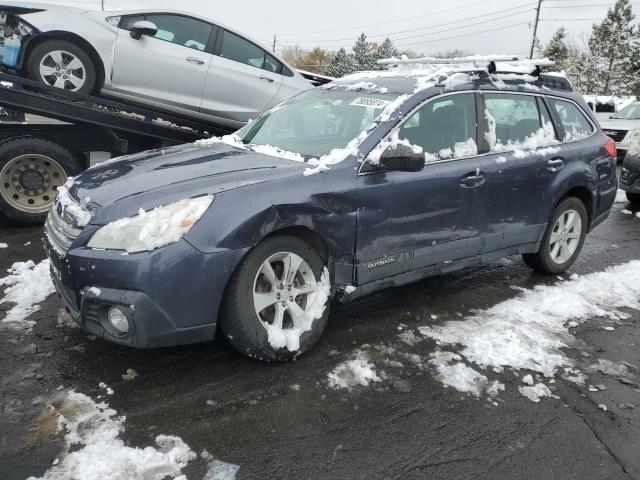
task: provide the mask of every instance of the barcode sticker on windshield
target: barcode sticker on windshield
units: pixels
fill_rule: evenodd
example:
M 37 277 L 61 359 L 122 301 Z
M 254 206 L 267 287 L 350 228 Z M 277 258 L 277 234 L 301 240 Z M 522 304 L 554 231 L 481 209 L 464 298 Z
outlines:
M 351 106 L 372 107 L 377 109 L 386 107 L 390 102 L 386 100 L 375 98 L 359 97 L 355 99 L 350 103 Z

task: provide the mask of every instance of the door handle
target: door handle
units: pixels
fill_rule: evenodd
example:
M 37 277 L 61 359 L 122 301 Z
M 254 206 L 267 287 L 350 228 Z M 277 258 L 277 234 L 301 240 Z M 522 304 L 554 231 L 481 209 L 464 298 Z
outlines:
M 547 163 L 547 169 L 552 172 L 555 172 L 562 169 L 565 165 L 564 160 L 561 158 L 555 158 L 547 160 L 546 165 Z
M 273 79 L 268 77 L 260 76 L 259 79 L 269 82 L 269 83 L 273 83 L 274 81 Z
M 460 184 L 465 188 L 475 188 L 480 186 L 484 184 L 486 180 L 486 175 L 478 170 L 468 174 L 460 178 Z
M 186 57 L 186 60 L 191 63 L 198 64 L 196 65 L 201 65 L 205 63 L 204 61 L 196 57 Z

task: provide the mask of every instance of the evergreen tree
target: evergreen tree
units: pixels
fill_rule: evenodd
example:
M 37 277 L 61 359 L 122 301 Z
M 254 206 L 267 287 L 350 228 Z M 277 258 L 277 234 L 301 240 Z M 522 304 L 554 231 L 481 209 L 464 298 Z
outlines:
M 346 51 L 343 47 L 336 52 L 327 68 L 325 70 L 326 75 L 338 78 L 353 73 L 356 69 L 353 59 Z
M 543 56 L 555 62 L 556 64 L 554 68 L 557 70 L 566 70 L 570 52 L 566 42 L 567 33 L 565 28 L 561 27 L 553 35 L 549 43 L 543 51 Z
M 588 79 L 585 87 L 590 93 L 610 95 L 627 93 L 632 87 L 633 76 L 638 74 L 630 58 L 635 57 L 634 53 L 638 40 L 638 31 L 633 24 L 634 15 L 628 0 L 617 0 L 615 6 L 609 10 L 604 20 L 599 24 L 594 24 L 592 34 L 588 42 L 589 50 L 589 57 L 585 63 L 586 75 Z
M 358 38 L 353 48 L 353 57 L 356 70 L 360 71 L 365 70 L 372 70 L 377 67 L 375 55 L 371 45 L 367 40 L 366 34 L 362 33 Z
M 375 60 L 378 60 L 392 58 L 399 58 L 400 55 L 398 49 L 394 45 L 390 38 L 386 38 L 383 43 L 379 46 L 375 52 Z M 384 69 L 385 67 L 381 65 L 377 65 L 377 69 Z

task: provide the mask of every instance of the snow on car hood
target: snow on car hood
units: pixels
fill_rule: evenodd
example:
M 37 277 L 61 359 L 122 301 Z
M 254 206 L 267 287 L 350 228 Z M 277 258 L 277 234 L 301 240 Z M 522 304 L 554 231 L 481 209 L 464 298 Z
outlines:
M 135 214 L 140 208 L 147 210 L 176 201 L 204 194 L 214 194 L 255 184 L 302 174 L 306 167 L 305 163 L 293 161 L 221 144 L 204 147 L 193 144 L 189 144 L 162 150 L 154 150 L 109 161 L 91 168 L 75 178 L 69 189 L 70 195 L 93 212 L 92 223 L 100 224 Z

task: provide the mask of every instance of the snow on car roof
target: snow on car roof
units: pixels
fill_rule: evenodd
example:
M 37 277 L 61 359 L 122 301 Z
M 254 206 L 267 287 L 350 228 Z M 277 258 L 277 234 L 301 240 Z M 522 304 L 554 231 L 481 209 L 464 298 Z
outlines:
M 386 70 L 363 71 L 348 75 L 329 84 L 325 88 L 344 87 L 348 89 L 360 85 L 364 89 L 370 91 L 405 93 L 415 93 L 434 86 L 443 86 L 447 90 L 471 83 L 482 75 L 490 81 L 499 89 L 506 88 L 505 81 L 522 81 L 532 89 L 539 88 L 532 84 L 540 81 L 539 67 L 554 65 L 547 59 L 522 60 L 505 56 L 475 56 L 453 59 L 422 58 L 410 60 L 406 58 L 398 59 L 394 58 L 378 61 L 382 65 L 388 66 Z

